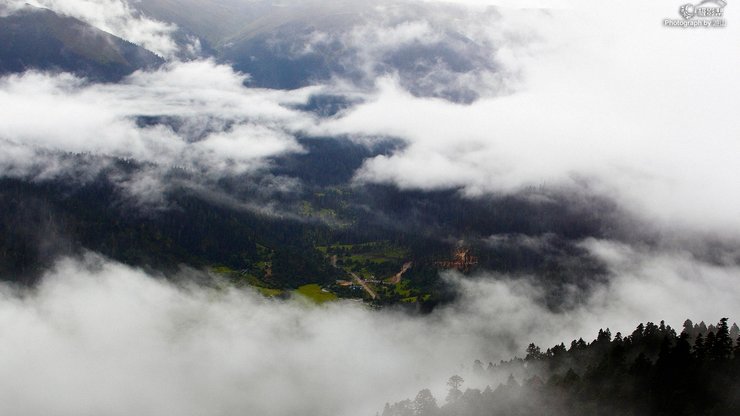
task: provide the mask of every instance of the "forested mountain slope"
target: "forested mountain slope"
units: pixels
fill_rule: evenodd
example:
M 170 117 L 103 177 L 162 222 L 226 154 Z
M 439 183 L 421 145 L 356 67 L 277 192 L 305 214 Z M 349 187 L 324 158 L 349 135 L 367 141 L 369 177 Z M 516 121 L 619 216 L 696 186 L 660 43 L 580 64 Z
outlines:
M 474 370 L 479 377 L 505 381 L 483 389 L 462 389 L 465 380 L 458 375 L 451 377 L 447 384 L 450 389 L 441 406 L 429 390 L 423 390 L 413 399 L 385 406 L 382 416 L 471 416 L 494 415 L 641 415 L 740 415 L 740 328 L 734 323 L 730 328 L 727 318 L 722 318 L 717 325 L 694 324 L 688 319 L 680 335 L 664 322 L 641 324 L 629 335 L 618 333 L 613 336 L 609 330 L 600 330 L 596 339 L 589 343 L 581 339 L 572 341 L 569 347 L 560 344 L 543 351 L 532 343 L 527 349 L 525 358 L 491 364 L 485 369 L 479 360 L 474 365 Z
M 163 63 L 163 59 L 145 49 L 96 28 L 74 18 L 60 15 L 50 10 L 29 6 L 0 19 L 0 75 L 10 73 L 20 73 L 31 69 L 58 72 L 69 72 L 98 81 L 116 81 L 138 69 L 153 68 Z

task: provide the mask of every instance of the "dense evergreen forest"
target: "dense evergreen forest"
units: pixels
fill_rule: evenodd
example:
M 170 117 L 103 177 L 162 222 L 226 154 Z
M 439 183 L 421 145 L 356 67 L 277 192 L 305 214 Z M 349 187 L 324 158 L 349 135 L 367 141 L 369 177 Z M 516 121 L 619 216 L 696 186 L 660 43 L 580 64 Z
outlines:
M 534 201 L 548 192 L 535 188 L 518 195 L 466 198 L 454 191 L 401 191 L 392 186 L 352 184 L 352 175 L 366 157 L 388 151 L 393 142 L 372 148 L 342 140 L 303 137 L 301 143 L 309 152 L 274 159 L 269 170 L 256 176 L 221 179 L 216 183 L 200 184 L 197 173 L 171 168 L 166 179 L 172 184 L 162 190 L 160 204 L 152 207 L 125 193 L 120 184 L 149 168 L 145 164 L 119 159 L 108 159 L 96 176 L 34 180 L 2 178 L 0 186 L 0 278 L 31 283 L 61 255 L 78 255 L 88 249 L 127 264 L 170 273 L 183 266 L 223 271 L 236 282 L 272 289 L 293 289 L 313 282 L 340 296 L 364 297 L 380 305 L 402 302 L 435 304 L 452 296 L 439 278 L 439 272 L 451 267 L 454 252 L 464 247 L 476 261 L 459 269 L 466 273 L 484 270 L 541 276 L 554 305 L 564 284 L 585 288 L 605 274 L 602 266 L 577 244 L 583 237 L 619 236 L 614 204 L 593 197 L 575 205 L 566 194 L 548 193 L 548 202 Z M 301 184 L 292 192 L 269 193 L 264 182 L 276 177 L 287 178 Z M 338 286 L 337 282 L 353 280 L 352 272 L 369 282 L 379 296 Z M 67 154 L 62 159 L 71 166 L 86 166 L 96 162 L 87 155 Z M 403 285 L 387 284 L 407 264 L 414 265 L 403 274 Z M 165 123 L 177 129 L 177 120 L 142 119 L 147 124 Z
M 447 381 L 449 390 L 444 400 L 437 400 L 428 389 L 420 391 L 414 399 L 386 405 L 382 416 L 576 415 L 646 415 L 740 415 L 740 328 L 734 323 L 730 328 L 727 318 L 723 318 L 715 325 L 695 324 L 687 319 L 680 334 L 662 321 L 659 325 L 653 323 L 641 324 L 629 335 L 613 334 L 609 329 L 599 331 L 597 338 L 590 342 L 580 339 L 572 341 L 569 347 L 562 343 L 545 350 L 531 343 L 524 357 L 485 366 L 477 360 L 473 367 L 477 376 L 502 381 L 482 390 L 470 388 L 463 391 L 464 379 L 456 374 Z

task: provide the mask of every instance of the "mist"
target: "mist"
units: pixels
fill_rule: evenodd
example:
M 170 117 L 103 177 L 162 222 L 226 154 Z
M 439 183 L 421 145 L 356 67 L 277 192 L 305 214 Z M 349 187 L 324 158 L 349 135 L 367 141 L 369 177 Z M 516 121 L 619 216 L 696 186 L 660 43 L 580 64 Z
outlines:
M 377 93 L 339 117 L 321 124 L 321 132 L 357 136 L 396 136 L 409 144 L 395 154 L 370 158 L 356 174 L 357 182 L 389 183 L 405 189 L 459 189 L 467 195 L 516 192 L 526 186 L 552 185 L 570 186 L 611 197 L 639 218 L 670 227 L 728 234 L 727 223 L 737 230 L 738 201 L 730 191 L 732 179 L 740 176 L 729 156 L 738 153 L 736 137 L 740 129 L 733 114 L 740 87 L 731 73 L 738 63 L 733 41 L 737 30 L 677 31 L 661 26 L 661 19 L 675 15 L 673 6 L 635 2 L 597 8 L 571 1 L 565 10 L 505 9 L 488 19 L 487 36 L 495 47 L 490 59 L 507 89 L 467 105 L 413 95 L 404 87 L 403 80 L 391 74 L 377 78 Z M 466 20 L 464 24 L 480 29 L 481 23 Z
M 168 209 L 167 190 L 178 186 L 215 205 L 307 222 L 274 194 L 300 192 L 300 179 L 271 173 L 276 158 L 305 153 L 299 137 L 319 137 L 371 145 L 390 140 L 401 144 L 363 160 L 347 187 L 381 184 L 412 192 L 450 190 L 470 199 L 513 195 L 539 187 L 532 200 L 562 191 L 578 207 L 578 196 L 592 196 L 618 206 L 604 213 L 583 202 L 610 231 L 572 243 L 604 267 L 604 275 L 581 286 L 559 286 L 558 308 L 548 307 L 547 277 L 476 270 L 471 276 L 447 270 L 441 278 L 458 296 L 425 316 L 390 306 L 378 311 L 359 301 L 344 300 L 316 305 L 296 294 L 286 300 L 269 299 L 248 288 L 238 288 L 208 272 L 183 268 L 180 273 L 159 273 L 119 263 L 95 253 L 58 259 L 34 286 L 0 285 L 0 413 L 12 415 L 297 415 L 373 415 L 386 403 L 410 397 L 428 387 L 439 397 L 450 374 L 468 376 L 472 361 L 494 362 L 520 356 L 531 341 L 545 348 L 581 337 L 589 341 L 601 327 L 628 334 L 639 322 L 664 320 L 675 328 L 685 320 L 715 322 L 723 316 L 740 319 L 740 231 L 740 199 L 736 192 L 739 147 L 737 26 L 705 31 L 662 27 L 662 19 L 676 17 L 678 4 L 629 2 L 597 8 L 583 2 L 557 2 L 557 9 L 537 1 L 388 2 L 372 8 L 374 19 L 333 30 L 331 25 L 307 32 L 288 53 L 292 59 L 336 47 L 349 52 L 337 61 L 355 72 L 306 80 L 305 88 L 252 88 L 253 76 L 212 57 L 181 61 L 183 51 L 197 49 L 197 43 L 181 44 L 177 25 L 148 17 L 127 1 L 37 0 L 30 3 L 73 16 L 161 55 L 168 61 L 159 69 L 135 72 L 118 83 L 98 83 L 66 73 L 30 71 L 0 77 L 0 176 L 35 182 L 58 181 L 68 186 L 94 181 L 102 174 L 135 203 Z M 481 236 L 482 244 L 525 247 L 543 257 L 555 235 L 511 234 Z M 444 49 L 451 59 L 402 65 L 392 60 L 410 50 Z M 323 116 L 306 109 L 313 98 L 324 95 L 344 98 L 346 106 Z M 225 193 L 217 184 L 225 178 L 255 190 L 253 201 Z M 116 160 L 135 163 L 135 169 L 125 174 L 113 168 Z M 6 1 L 1 13 L 12 13 L 22 2 Z M 736 9 L 729 6 L 727 20 L 738 21 Z M 173 171 L 190 173 L 188 179 L 173 179 Z M 473 376 L 466 387 L 486 387 Z
M 269 158 L 284 154 L 304 152 L 294 135 L 312 121 L 312 116 L 289 107 L 306 101 L 313 90 L 279 91 L 246 88 L 242 85 L 246 76 L 211 61 L 195 61 L 186 63 L 172 63 L 157 71 L 135 73 L 119 84 L 92 84 L 71 75 L 30 72 L 0 78 L 0 109 L 6 116 L 0 122 L 0 175 L 42 181 L 59 179 L 72 183 L 84 183 L 95 178 L 103 171 L 131 200 L 148 203 L 174 185 L 165 176 L 174 168 L 192 172 L 197 183 L 241 175 L 253 176 L 269 167 Z M 134 161 L 142 166 L 133 176 L 109 172 L 114 159 Z M 70 154 L 87 156 L 85 164 L 70 163 Z
M 216 178 L 260 170 L 271 156 L 303 151 L 294 138 L 299 134 L 345 138 L 356 141 L 397 139 L 406 144 L 391 154 L 369 157 L 355 174 L 355 183 L 386 183 L 404 189 L 459 189 L 463 195 L 514 194 L 529 186 L 568 187 L 614 200 L 632 216 L 663 228 L 736 239 L 738 200 L 731 191 L 733 178 L 740 176 L 733 158 L 739 151 L 735 137 L 740 130 L 733 112 L 740 92 L 733 70 L 738 64 L 733 42 L 736 29 L 680 31 L 657 24 L 676 12 L 673 8 L 636 2 L 624 7 L 588 7 L 579 2 L 562 3 L 553 9 L 508 7 L 487 8 L 465 2 L 453 6 L 434 2 L 380 4 L 365 23 L 350 22 L 333 32 L 319 28 L 300 40 L 302 47 L 290 52 L 294 58 L 336 44 L 348 51 L 343 66 L 354 68 L 344 77 L 316 81 L 313 86 L 290 91 L 243 87 L 251 77 L 214 61 L 172 62 L 158 71 L 135 73 L 118 85 L 89 84 L 72 76 L 32 73 L 7 77 L 0 82 L 0 110 L 9 115 L 0 122 L 0 138 L 7 157 L 0 159 L 0 173 L 54 175 L 57 159 L 36 158 L 39 149 L 129 158 L 166 167 L 176 165 Z M 407 47 L 446 50 L 468 69 L 452 70 L 444 60 L 418 73 L 387 61 Z M 349 98 L 353 104 L 334 116 L 321 118 L 292 108 L 322 93 Z M 139 116 L 179 118 L 186 125 L 176 131 L 166 124 L 136 125 Z M 62 12 L 86 9 L 88 2 L 59 1 Z M 454 36 L 441 17 L 455 15 Z M 352 71 L 362 72 L 362 83 L 352 83 Z M 461 102 L 449 98 L 466 96 L 467 89 L 477 94 Z M 146 176 L 154 182 L 162 173 L 152 172 Z M 407 11 L 421 10 L 413 19 Z
M 45 414 L 71 415 L 95 413 L 157 415 L 178 413 L 183 415 L 251 413 L 269 415 L 313 414 L 336 415 L 374 414 L 386 402 L 412 396 L 423 387 L 440 393 L 448 376 L 458 373 L 468 376 L 473 360 L 495 361 L 521 355 L 529 341 L 545 347 L 580 337 L 590 339 L 600 327 L 627 333 L 640 322 L 664 320 L 676 327 L 686 318 L 714 322 L 720 316 L 739 316 L 736 299 L 740 294 L 737 267 L 723 268 L 697 261 L 685 253 L 643 253 L 615 243 L 591 240 L 582 244 L 608 262 L 613 279 L 586 294 L 572 293 L 582 299 L 574 307 L 557 313 L 543 306 L 538 282 L 521 277 L 480 275 L 471 279 L 450 272 L 444 278 L 459 291 L 461 299 L 424 317 L 395 309 L 373 310 L 357 302 L 345 301 L 317 306 L 297 296 L 288 301 L 267 299 L 250 290 L 238 289 L 199 272 L 185 270 L 177 276 L 154 275 L 92 255 L 60 260 L 34 289 L 3 286 L 0 304 L 0 359 L 4 370 L 0 379 L 0 408 L 4 414 L 40 415 Z M 472 377 L 469 386 L 481 388 Z

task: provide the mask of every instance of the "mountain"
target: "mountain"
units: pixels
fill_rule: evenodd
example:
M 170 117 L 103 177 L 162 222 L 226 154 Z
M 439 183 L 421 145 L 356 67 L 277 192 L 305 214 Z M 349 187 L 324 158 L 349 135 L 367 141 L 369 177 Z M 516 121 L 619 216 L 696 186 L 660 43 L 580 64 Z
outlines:
M 380 76 L 396 76 L 404 87 L 417 96 L 438 97 L 458 102 L 471 102 L 481 94 L 482 85 L 474 81 L 497 71 L 489 59 L 495 47 L 472 37 L 464 28 L 451 23 L 466 18 L 461 10 L 448 5 L 423 6 L 409 2 L 397 1 L 372 3 L 349 0 L 330 2 L 314 0 L 289 5 L 273 1 L 201 1 L 143 0 L 135 6 L 145 15 L 175 24 L 186 34 L 197 37 L 216 58 L 251 76 L 249 86 L 284 89 L 292 89 L 336 79 L 349 81 L 358 86 L 370 88 Z
M 163 59 L 147 50 L 94 27 L 77 19 L 60 15 L 50 10 L 28 6 L 12 14 L 0 18 L 0 74 L 22 72 L 29 69 L 69 72 L 98 81 L 116 81 L 139 69 L 155 67 L 163 63 Z
M 270 2 L 258 1 L 230 0 L 141 0 L 133 5 L 145 15 L 159 20 L 176 24 L 180 30 L 188 34 L 196 36 L 203 42 L 216 47 L 224 40 L 234 35 L 274 7 Z
M 155 19 L 176 24 L 183 31 L 195 36 L 217 48 L 231 43 L 274 31 L 278 27 L 296 21 L 310 21 L 319 26 L 326 25 L 326 16 L 338 15 L 347 23 L 347 16 L 357 15 L 360 10 L 368 8 L 368 4 L 353 0 L 339 0 L 331 3 L 318 0 L 309 0 L 289 5 L 282 2 L 267 0 L 141 0 L 132 5 L 145 15 Z

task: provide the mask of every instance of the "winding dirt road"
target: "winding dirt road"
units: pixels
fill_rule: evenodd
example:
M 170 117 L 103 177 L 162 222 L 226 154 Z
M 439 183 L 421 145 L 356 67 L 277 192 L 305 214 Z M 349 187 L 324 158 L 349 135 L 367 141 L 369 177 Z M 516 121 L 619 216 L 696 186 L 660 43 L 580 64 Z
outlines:
M 408 262 L 404 263 L 404 264 L 399 272 L 392 277 L 389 281 L 390 284 L 396 284 L 400 283 L 403 274 L 412 266 L 413 262 Z

